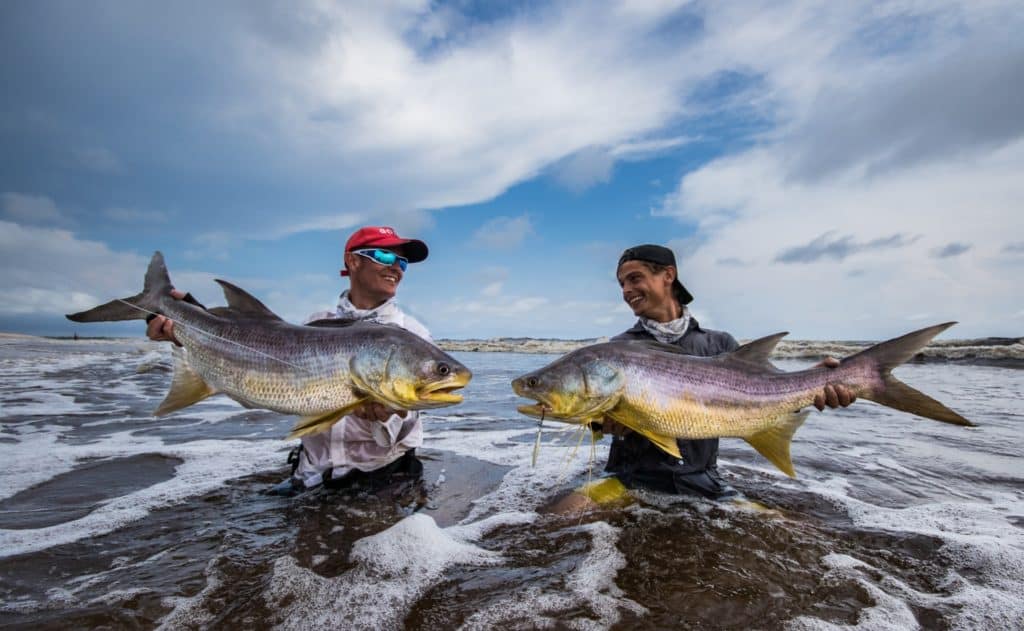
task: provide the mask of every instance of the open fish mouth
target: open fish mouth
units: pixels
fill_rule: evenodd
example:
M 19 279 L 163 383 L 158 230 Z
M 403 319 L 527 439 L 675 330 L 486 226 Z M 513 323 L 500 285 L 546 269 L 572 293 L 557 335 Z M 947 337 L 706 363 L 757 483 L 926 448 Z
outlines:
M 456 375 L 455 377 L 425 386 L 416 393 L 420 401 L 435 403 L 452 404 L 462 402 L 463 398 L 462 394 L 455 391 L 464 387 L 469 381 L 469 376 Z
M 519 413 L 539 419 L 572 419 L 576 417 L 566 414 L 556 412 L 554 408 L 543 402 L 537 402 L 539 403 L 522 406 L 517 406 L 516 409 Z

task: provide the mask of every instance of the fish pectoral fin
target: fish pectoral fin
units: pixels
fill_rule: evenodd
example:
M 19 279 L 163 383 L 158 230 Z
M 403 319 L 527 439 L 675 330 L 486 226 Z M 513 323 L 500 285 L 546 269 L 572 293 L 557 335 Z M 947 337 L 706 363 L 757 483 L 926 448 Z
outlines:
M 810 411 L 803 411 L 786 415 L 774 426 L 744 439 L 761 454 L 792 479 L 796 477 L 795 471 L 792 464 L 790 453 L 791 440 L 796 431 L 803 423 Z
M 171 351 L 174 365 L 174 372 L 170 389 L 160 406 L 154 411 L 154 416 L 162 416 L 194 404 L 217 393 L 217 391 L 206 383 L 201 376 L 196 373 L 189 364 L 183 350 L 177 347 Z
M 361 399 L 353 403 L 340 409 L 321 414 L 302 417 L 298 420 L 286 439 L 292 439 L 306 435 L 317 433 L 326 430 L 365 401 Z
M 641 429 L 631 426 L 627 423 L 618 422 L 630 428 L 639 433 L 656 445 L 661 450 L 677 459 L 682 457 L 679 450 L 677 440 L 673 437 L 658 434 L 649 430 Z

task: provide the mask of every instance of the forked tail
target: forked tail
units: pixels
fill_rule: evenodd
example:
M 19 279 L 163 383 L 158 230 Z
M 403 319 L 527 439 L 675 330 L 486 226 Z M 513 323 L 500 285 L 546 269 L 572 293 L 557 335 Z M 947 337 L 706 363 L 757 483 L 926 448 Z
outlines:
M 935 336 L 952 326 L 956 322 L 947 322 L 910 333 L 878 344 L 842 360 L 842 364 L 851 364 L 866 361 L 877 368 L 879 380 L 866 391 L 861 393 L 863 397 L 885 406 L 946 423 L 964 426 L 976 425 L 936 400 L 900 381 L 891 375 L 891 370 L 914 356 Z
M 157 251 L 153 255 L 145 276 L 143 291 L 137 295 L 121 299 L 117 299 L 85 311 L 66 315 L 69 320 L 80 322 L 93 322 L 144 319 L 151 313 L 158 311 L 162 297 L 168 295 L 172 285 L 161 253 Z

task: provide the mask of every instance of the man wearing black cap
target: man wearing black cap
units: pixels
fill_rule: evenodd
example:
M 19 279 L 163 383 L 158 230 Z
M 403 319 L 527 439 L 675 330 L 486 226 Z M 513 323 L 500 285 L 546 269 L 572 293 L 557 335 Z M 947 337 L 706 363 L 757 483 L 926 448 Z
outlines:
M 655 340 L 678 347 L 688 354 L 707 357 L 734 351 L 739 345 L 730 333 L 702 328 L 686 307 L 694 298 L 678 279 L 675 256 L 671 250 L 662 246 L 646 244 L 628 248 L 620 257 L 616 273 L 624 300 L 638 317 L 638 322 L 613 340 Z M 716 499 L 734 495 L 735 491 L 722 480 L 717 469 L 718 439 L 677 440 L 682 459 L 671 457 L 647 439 L 606 417 L 599 429 L 614 436 L 606 469 L 627 487 L 641 486 L 664 492 L 699 495 Z M 556 512 L 575 511 L 585 507 L 601 493 L 615 495 L 606 484 L 596 495 L 591 489 L 584 489 L 556 502 L 552 509 Z M 819 409 L 849 405 L 855 397 L 843 386 L 827 386 L 814 402 Z M 821 363 L 830 367 L 838 366 L 838 361 L 830 358 Z

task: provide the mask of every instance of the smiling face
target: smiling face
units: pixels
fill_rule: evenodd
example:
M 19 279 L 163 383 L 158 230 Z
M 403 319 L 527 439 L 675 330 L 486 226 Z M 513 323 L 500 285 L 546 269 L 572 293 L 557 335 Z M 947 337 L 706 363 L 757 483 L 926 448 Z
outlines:
M 676 277 L 676 269 L 670 266 L 658 266 L 641 261 L 626 261 L 617 269 L 617 277 L 623 293 L 623 299 L 637 317 L 644 317 L 661 322 L 667 322 L 679 317 L 681 309 L 673 295 L 672 284 Z
M 345 263 L 349 273 L 350 283 L 350 299 L 357 308 L 364 309 L 372 309 L 382 304 L 395 296 L 398 287 L 403 277 L 403 273 L 397 261 L 391 265 L 383 265 L 366 257 L 348 251 L 345 255 Z M 387 248 L 397 254 L 404 255 L 399 248 Z

